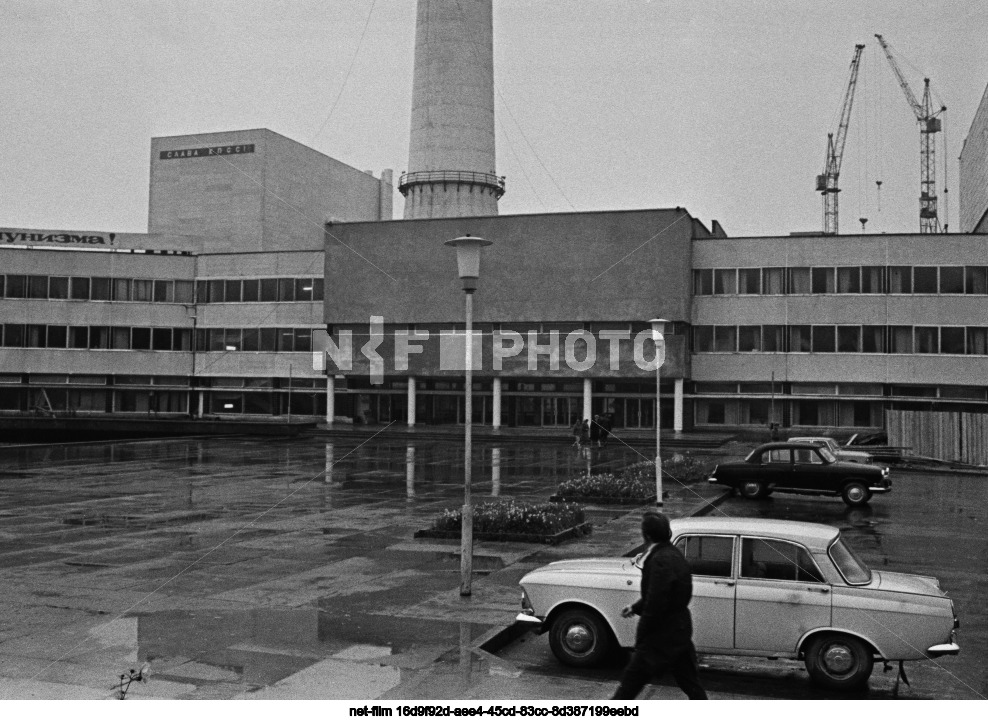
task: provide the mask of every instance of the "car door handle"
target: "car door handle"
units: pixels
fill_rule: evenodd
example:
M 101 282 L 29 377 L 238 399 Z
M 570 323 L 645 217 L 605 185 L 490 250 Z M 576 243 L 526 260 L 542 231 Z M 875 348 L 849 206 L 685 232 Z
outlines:
M 733 587 L 736 583 L 733 581 L 714 581 L 715 585 L 724 585 L 729 587 Z
M 829 593 L 830 589 L 827 587 L 807 587 L 807 590 L 824 594 Z

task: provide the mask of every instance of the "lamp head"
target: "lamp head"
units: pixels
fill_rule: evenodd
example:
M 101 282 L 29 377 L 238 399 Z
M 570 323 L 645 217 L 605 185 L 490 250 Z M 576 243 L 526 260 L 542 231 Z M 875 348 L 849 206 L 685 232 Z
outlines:
M 491 245 L 493 241 L 471 236 L 469 234 L 444 242 L 450 246 L 455 247 L 457 255 L 458 275 L 464 282 L 464 289 L 470 291 L 476 288 L 476 282 L 479 277 L 480 267 L 480 252 L 482 247 Z
M 654 318 L 649 321 L 652 329 L 652 335 L 653 341 L 660 341 L 663 337 L 665 324 L 669 322 L 668 320 L 660 318 Z

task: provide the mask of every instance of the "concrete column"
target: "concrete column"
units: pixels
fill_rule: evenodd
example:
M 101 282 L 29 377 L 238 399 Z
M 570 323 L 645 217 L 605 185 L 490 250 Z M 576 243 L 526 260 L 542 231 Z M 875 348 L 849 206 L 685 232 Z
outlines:
M 584 378 L 583 385 L 583 419 L 592 419 L 592 380 L 589 378 Z
M 204 405 L 205 391 L 198 391 L 198 397 L 197 418 L 202 418 L 204 414 Z
M 333 425 L 335 414 L 335 378 L 331 375 L 327 375 L 326 402 L 326 423 L 328 427 L 332 427 Z
M 502 397 L 501 377 L 494 377 L 492 383 L 492 428 L 496 429 L 500 428 L 502 411 L 501 405 Z
M 406 446 L 406 500 L 414 500 L 415 496 L 415 447 L 411 445 Z
M 673 428 L 674 432 L 678 433 L 682 432 L 683 428 L 684 386 L 684 379 L 678 378 L 674 380 L 674 411 Z
M 409 427 L 413 427 L 416 422 L 416 378 L 413 376 L 409 376 L 407 380 L 407 423 Z

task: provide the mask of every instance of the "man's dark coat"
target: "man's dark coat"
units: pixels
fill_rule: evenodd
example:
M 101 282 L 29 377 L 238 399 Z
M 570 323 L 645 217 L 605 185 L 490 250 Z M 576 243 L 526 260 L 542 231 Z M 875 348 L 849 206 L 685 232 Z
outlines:
M 692 578 L 689 565 L 678 549 L 667 542 L 654 545 L 646 557 L 642 571 L 641 586 L 641 597 L 631 608 L 640 618 L 637 628 L 635 649 L 650 656 L 671 661 L 690 648 L 692 641 L 692 620 L 688 607 L 692 594 Z

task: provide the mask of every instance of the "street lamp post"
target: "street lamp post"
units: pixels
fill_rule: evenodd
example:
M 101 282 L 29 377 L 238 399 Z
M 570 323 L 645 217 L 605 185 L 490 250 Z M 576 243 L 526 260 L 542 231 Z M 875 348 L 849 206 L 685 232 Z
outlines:
M 465 294 L 465 441 L 464 454 L 464 501 L 461 517 L 461 577 L 460 596 L 470 596 L 472 592 L 473 515 L 471 497 L 472 469 L 472 371 L 473 359 L 472 336 L 472 300 L 479 278 L 480 258 L 481 248 L 492 244 L 492 241 L 467 235 L 445 242 L 445 244 L 456 248 L 458 269 Z
M 664 326 L 669 321 L 659 318 L 655 318 L 650 321 L 652 329 L 652 338 L 655 345 L 656 379 L 655 435 L 656 446 L 655 457 L 656 501 L 656 507 L 663 507 L 663 485 L 661 459 L 661 368 L 664 363 L 665 355 Z

